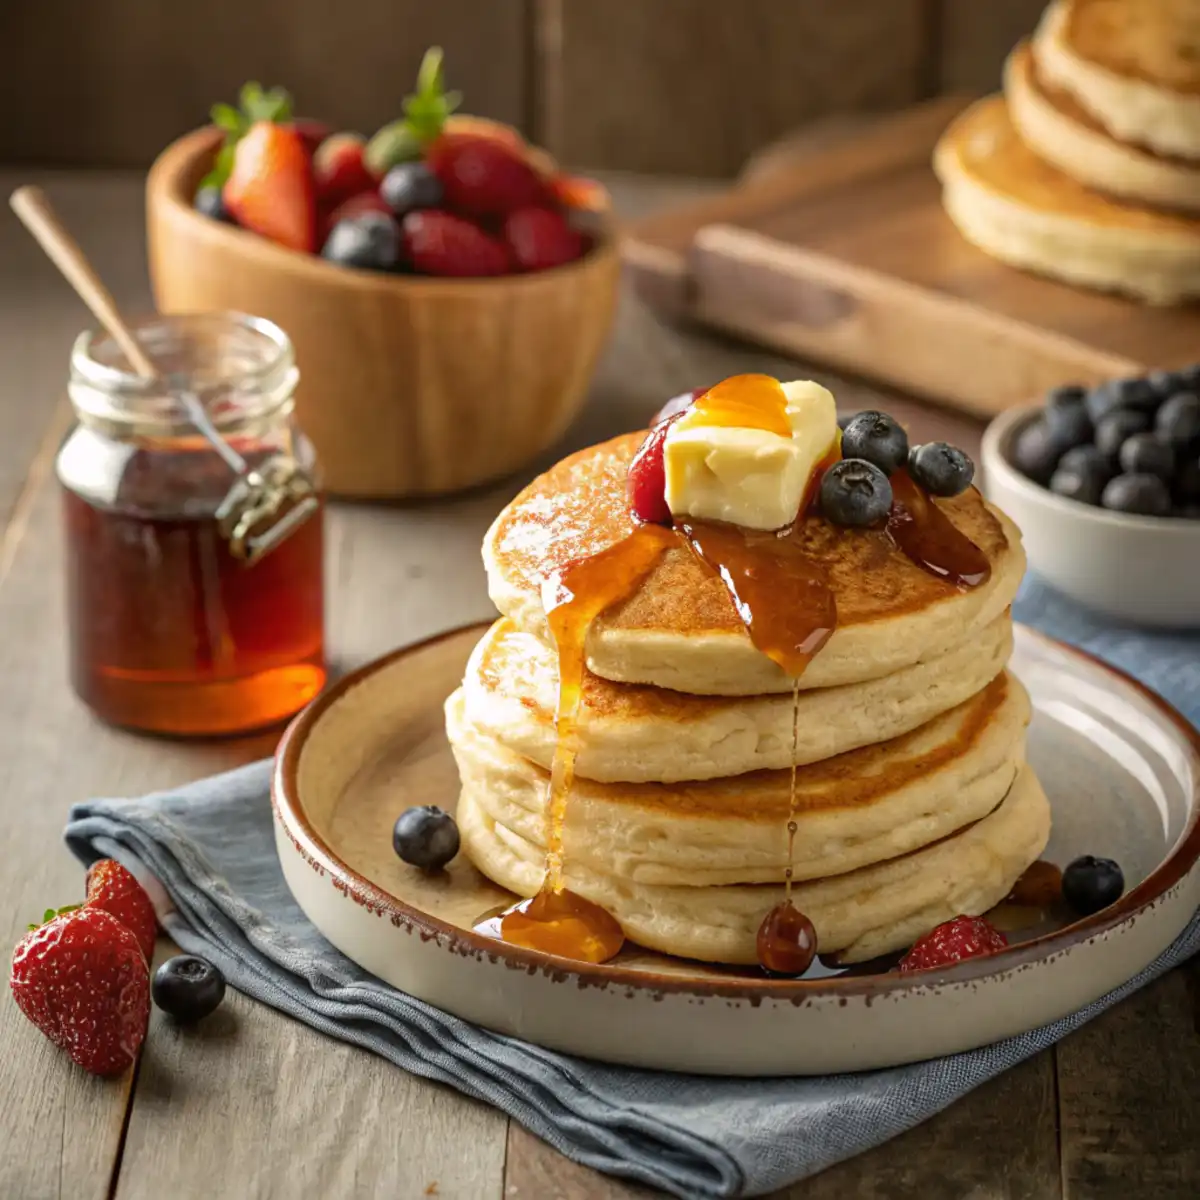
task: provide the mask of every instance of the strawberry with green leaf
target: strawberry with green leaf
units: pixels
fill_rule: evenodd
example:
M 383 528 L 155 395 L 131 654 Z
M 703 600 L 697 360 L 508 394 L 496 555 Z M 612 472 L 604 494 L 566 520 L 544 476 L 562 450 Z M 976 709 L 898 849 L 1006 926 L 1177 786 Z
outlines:
M 462 97 L 458 92 L 445 90 L 442 49 L 432 46 L 425 54 L 419 67 L 415 91 L 402 102 L 404 117 L 383 127 L 369 141 L 365 154 L 366 165 L 376 177 L 381 177 L 394 166 L 421 158 L 426 147 L 439 137 L 447 121 L 460 105 Z
M 235 151 L 238 141 L 247 134 L 256 122 L 265 121 L 280 123 L 290 122 L 292 115 L 292 99 L 287 91 L 277 86 L 265 91 L 259 83 L 252 81 L 244 84 L 239 93 L 239 107 L 222 102 L 215 104 L 210 111 L 211 122 L 224 132 L 225 138 L 212 169 L 201 182 L 200 188 L 223 187 L 233 168 Z

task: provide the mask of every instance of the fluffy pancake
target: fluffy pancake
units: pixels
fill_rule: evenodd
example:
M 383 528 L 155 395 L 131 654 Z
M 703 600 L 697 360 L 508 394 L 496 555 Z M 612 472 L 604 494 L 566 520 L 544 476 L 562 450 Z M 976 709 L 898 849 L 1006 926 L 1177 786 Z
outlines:
M 904 948 L 937 925 L 960 914 L 980 915 L 1004 898 L 1023 871 L 1042 853 L 1050 833 L 1050 807 L 1031 769 L 1023 767 L 1000 804 L 986 816 L 956 834 L 907 855 L 832 878 L 823 878 L 793 886 L 793 901 L 814 923 L 820 953 L 839 953 L 846 962 L 861 961 Z M 756 932 L 764 916 L 783 897 L 782 885 L 694 887 L 648 885 L 567 854 L 566 886 L 612 913 L 632 941 L 663 953 L 715 962 L 749 964 L 756 962 Z M 542 883 L 543 853 L 541 846 L 494 822 L 469 791 L 461 798 L 457 816 L 465 850 L 478 868 L 500 885 L 520 895 L 533 895 Z
M 1016 528 L 972 490 L 936 505 L 987 555 L 993 571 L 987 583 L 960 593 L 909 561 L 883 532 L 839 529 L 816 515 L 805 519 L 802 531 L 806 552 L 826 569 L 838 606 L 838 628 L 801 678 L 802 688 L 824 688 L 876 678 L 938 654 L 984 628 L 1009 607 L 1025 566 Z M 648 684 L 699 695 L 754 695 L 791 690 L 791 681 L 780 668 L 752 645 L 722 583 L 682 543 L 666 552 L 638 590 L 593 623 L 587 642 L 589 668 L 597 675 L 614 681 Z M 484 558 L 492 601 L 518 628 L 549 640 L 540 595 L 541 580 L 625 537 L 634 528 L 625 493 L 626 470 L 644 435 L 631 433 L 572 455 L 538 478 L 501 512 L 484 540 Z
M 836 875 L 916 850 L 985 816 L 1000 802 L 1023 761 L 1025 729 L 1031 712 L 1027 695 L 1016 679 L 1004 673 L 974 697 L 907 735 L 798 768 L 794 879 Z M 790 773 L 782 769 L 688 784 L 606 783 L 575 779 L 564 828 L 565 860 L 634 883 L 683 885 L 704 889 L 720 884 L 782 881 L 787 863 L 787 825 Z M 458 764 L 464 798 L 491 821 L 543 852 L 548 773 L 466 721 L 461 691 L 447 702 L 447 733 Z M 473 862 L 504 887 L 510 883 L 468 847 Z M 541 881 L 529 881 L 529 895 Z
M 787 768 L 792 762 L 793 704 L 790 693 L 743 698 L 698 696 L 642 685 L 616 684 L 589 673 L 585 677 L 577 740 L 576 774 L 592 780 L 668 783 Z M 975 695 L 1002 671 L 1012 649 L 1011 618 L 1006 612 L 966 641 L 944 653 L 878 679 L 801 693 L 796 731 L 796 763 L 807 764 L 904 734 Z M 556 656 L 549 646 L 502 618 L 480 640 L 467 667 L 463 684 L 466 721 L 512 750 L 548 770 L 555 750 Z
M 1142 146 L 1164 156 L 1200 159 L 1200 6 L 1193 0 L 1056 0 L 1046 11 L 1033 40 L 1039 74 L 1052 85 L 1068 93 L 1117 139 Z
M 1200 219 L 1127 205 L 1090 190 L 1035 155 L 1016 134 L 1002 98 L 995 96 L 977 102 L 951 124 L 938 143 L 933 164 L 943 186 L 943 206 L 964 237 L 986 252 L 1013 265 L 1081 286 L 1124 292 L 1153 304 L 1170 304 L 1200 293 Z
M 1028 146 L 1049 163 L 1080 182 L 1112 194 L 1140 202 L 1193 211 L 1200 210 L 1200 162 L 1163 157 L 1141 147 L 1115 139 L 1096 118 L 1067 91 L 1048 85 L 1038 75 L 1028 43 L 1021 43 L 1010 56 L 1005 67 L 1005 94 L 1013 125 Z

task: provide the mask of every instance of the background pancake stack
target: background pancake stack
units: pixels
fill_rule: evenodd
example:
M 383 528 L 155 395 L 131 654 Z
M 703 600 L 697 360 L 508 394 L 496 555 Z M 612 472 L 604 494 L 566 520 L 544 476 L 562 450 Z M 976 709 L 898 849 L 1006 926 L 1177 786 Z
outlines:
M 933 927 L 961 913 L 980 914 L 1001 900 L 1044 847 L 1049 833 L 1049 806 L 1023 756 L 1030 704 L 1021 684 L 1004 669 L 1013 645 L 1009 605 L 1025 568 L 1017 529 L 972 491 L 938 505 L 988 556 L 992 575 L 973 591 L 958 592 L 905 559 L 883 532 L 838 530 L 816 517 L 805 523 L 805 551 L 825 569 L 839 606 L 838 628 L 802 677 L 795 707 L 791 680 L 752 645 L 719 579 L 682 543 L 668 550 L 636 593 L 594 622 L 589 639 L 574 784 L 564 830 L 566 886 L 613 913 L 633 942 L 665 953 L 730 964 L 755 963 L 758 924 L 782 896 L 787 866 L 791 763 L 797 762 L 792 898 L 816 927 L 819 949 L 853 963 L 904 948 Z M 461 688 L 446 703 L 447 726 L 463 783 L 457 815 L 465 852 L 484 875 L 521 896 L 534 895 L 543 883 L 545 803 L 556 734 L 557 659 L 541 605 L 540 584 L 568 562 L 610 546 L 631 530 L 624 477 L 642 436 L 635 433 L 572 456 L 530 485 L 498 517 L 483 546 L 491 596 L 503 615 L 475 648 Z
M 1005 64 L 1004 95 L 989 97 L 970 108 L 945 133 L 934 156 L 946 210 L 966 238 L 1003 261 L 1078 285 L 1122 292 L 1154 304 L 1172 304 L 1200 294 L 1200 0 L 1056 0 L 1047 9 L 1032 40 L 1018 45 Z

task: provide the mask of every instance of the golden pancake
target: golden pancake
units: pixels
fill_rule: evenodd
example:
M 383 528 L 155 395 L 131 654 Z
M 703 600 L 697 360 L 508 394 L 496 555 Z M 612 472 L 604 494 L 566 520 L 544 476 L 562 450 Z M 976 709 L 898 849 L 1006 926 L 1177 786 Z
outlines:
M 1200 293 L 1200 218 L 1127 205 L 1088 189 L 1034 154 L 1016 134 L 1003 99 L 994 95 L 975 104 L 953 122 L 938 143 L 933 164 L 943 186 L 943 206 L 964 237 L 988 253 L 1010 264 L 1081 286 L 1120 291 L 1154 304 L 1170 304 Z
M 1114 137 L 1168 157 L 1200 160 L 1200 5 L 1193 0 L 1056 0 L 1047 10 L 1034 37 L 1033 47 L 1040 77 L 1070 95 Z
M 602 781 L 663 782 L 706 779 L 790 766 L 810 763 L 904 734 L 975 695 L 1003 670 L 1012 648 L 1011 617 L 1006 613 L 963 643 L 935 657 L 875 680 L 802 692 L 795 708 L 790 693 L 747 698 L 703 697 L 641 685 L 618 684 L 586 673 L 577 736 L 576 776 Z M 480 640 L 465 671 L 463 686 L 467 720 L 480 731 L 548 770 L 556 746 L 555 718 L 558 678 L 556 656 L 549 646 L 502 618 Z
M 829 877 L 902 855 L 942 838 L 989 813 L 1003 798 L 1023 760 L 1030 703 L 1019 681 L 1003 673 L 974 697 L 906 735 L 798 768 L 796 775 L 794 879 Z M 576 778 L 564 824 L 565 859 L 633 882 L 707 887 L 733 883 L 782 881 L 786 867 L 790 772 L 783 769 L 693 783 L 602 783 Z M 459 767 L 463 795 L 491 820 L 543 850 L 548 772 L 508 749 L 466 720 L 460 691 L 447 702 L 447 733 Z M 468 851 L 478 868 L 490 875 L 489 865 Z
M 935 503 L 954 525 L 983 551 L 992 567 L 989 580 L 975 588 L 961 592 L 912 563 L 882 531 L 841 529 L 814 515 L 802 520 L 798 534 L 810 559 L 826 571 L 838 608 L 838 627 L 799 680 L 802 688 L 828 687 L 877 678 L 942 652 L 992 623 L 1011 603 L 1025 566 L 1017 529 L 971 489 L 957 497 Z M 594 621 L 586 643 L 591 672 L 610 680 L 654 685 L 700 695 L 754 695 L 791 690 L 792 682 L 783 670 L 753 646 L 721 580 L 680 541 L 664 554 L 634 594 Z M 549 640 L 540 593 L 542 582 L 573 561 L 591 556 L 626 537 L 635 528 L 625 492 L 627 468 L 644 435 L 635 432 L 569 456 L 532 483 L 502 511 L 485 537 L 484 558 L 492 601 L 520 629 Z
M 951 836 L 906 855 L 831 878 L 813 880 L 793 886 L 792 901 L 813 921 L 820 953 L 838 953 L 845 962 L 862 961 L 910 946 L 916 939 L 954 916 L 983 914 L 1005 897 L 1021 874 L 1043 852 L 1050 833 L 1050 807 L 1033 773 L 1027 766 L 1020 771 L 1005 797 L 991 813 Z M 757 961 L 756 934 L 765 915 L 784 897 L 783 885 L 691 887 L 650 885 L 568 855 L 566 886 L 612 913 L 629 939 L 655 951 L 713 962 L 748 965 Z M 464 848 L 475 865 L 498 884 L 519 895 L 532 896 L 542 884 L 543 847 L 494 822 L 471 793 L 465 793 L 456 810 Z
M 1005 96 L 1013 123 L 1024 142 L 1042 158 L 1078 181 L 1107 193 L 1147 204 L 1187 210 L 1200 210 L 1200 162 L 1163 157 L 1143 148 L 1115 139 L 1088 110 L 1066 91 L 1047 85 L 1037 74 L 1028 44 L 1022 42 L 1008 58 L 1005 70 Z

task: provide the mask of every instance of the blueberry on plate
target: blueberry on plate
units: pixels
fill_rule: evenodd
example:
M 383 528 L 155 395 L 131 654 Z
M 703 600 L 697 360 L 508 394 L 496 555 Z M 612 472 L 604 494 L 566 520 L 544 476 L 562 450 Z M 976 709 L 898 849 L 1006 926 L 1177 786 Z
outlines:
M 1158 411 L 1155 420 L 1155 432 L 1165 441 L 1177 446 L 1184 446 L 1200 440 L 1200 394 L 1180 391 L 1169 397 Z
M 1049 489 L 1057 495 L 1091 505 L 1099 505 L 1106 481 L 1095 473 L 1076 468 L 1064 467 L 1061 463 L 1050 479 Z
M 851 527 L 863 527 L 877 524 L 886 518 L 891 509 L 893 498 L 891 485 L 886 475 L 874 464 L 860 459 L 844 458 L 833 465 L 823 476 L 819 492 L 820 509 L 825 517 L 834 524 Z
M 1022 474 L 1043 486 L 1047 484 L 1059 461 L 1062 452 L 1045 419 L 1040 417 L 1021 429 L 1012 448 L 1012 462 Z
M 384 271 L 394 270 L 400 260 L 400 235 L 395 221 L 385 213 L 368 212 L 338 221 L 328 235 L 321 252 L 323 257 L 340 265 Z
M 1170 493 L 1164 480 L 1157 475 L 1145 474 L 1121 474 L 1112 479 L 1105 487 L 1100 501 L 1105 508 L 1129 514 L 1157 516 L 1165 515 L 1170 510 Z
M 1152 433 L 1138 433 L 1128 438 L 1121 446 L 1118 456 L 1118 461 L 1122 471 L 1128 474 L 1148 474 L 1157 475 L 1168 481 L 1175 471 L 1175 453 L 1172 447 Z
M 1127 408 L 1118 408 L 1107 414 L 1096 424 L 1094 441 L 1097 448 L 1115 463 L 1121 447 L 1125 440 L 1135 434 L 1147 431 L 1152 423 L 1149 413 Z
M 916 483 L 933 495 L 948 497 L 958 495 L 969 487 L 974 476 L 975 465 L 973 461 L 964 451 L 945 442 L 935 442 L 914 447 L 910 454 L 908 464 L 910 474 Z
M 877 411 L 863 411 L 854 416 L 845 427 L 842 438 L 842 454 L 844 458 L 865 460 L 879 468 L 885 475 L 889 475 L 905 463 L 909 452 L 908 438 L 904 430 L 896 420 L 888 414 Z
M 408 864 L 430 871 L 441 869 L 455 857 L 460 847 L 460 837 L 457 825 L 453 818 L 436 805 L 410 807 L 397 818 L 393 831 L 393 848 L 400 859 Z
M 199 212 L 215 220 L 233 224 L 233 219 L 227 210 L 224 204 L 221 188 L 211 185 L 198 188 L 194 198 L 194 208 Z
M 436 208 L 441 204 L 443 196 L 442 183 L 423 161 L 401 163 L 391 168 L 384 177 L 379 188 L 380 196 L 397 217 L 410 211 L 421 208 Z
M 1125 884 L 1123 872 L 1114 860 L 1088 855 L 1074 859 L 1064 870 L 1062 881 L 1063 896 L 1072 909 L 1081 915 L 1089 915 L 1113 904 L 1124 892 Z
M 226 986 L 223 975 L 216 966 L 197 956 L 184 954 L 173 957 L 162 964 L 153 975 L 151 992 L 155 1005 L 179 1022 L 188 1023 L 200 1020 L 212 1013 L 222 1003 Z

